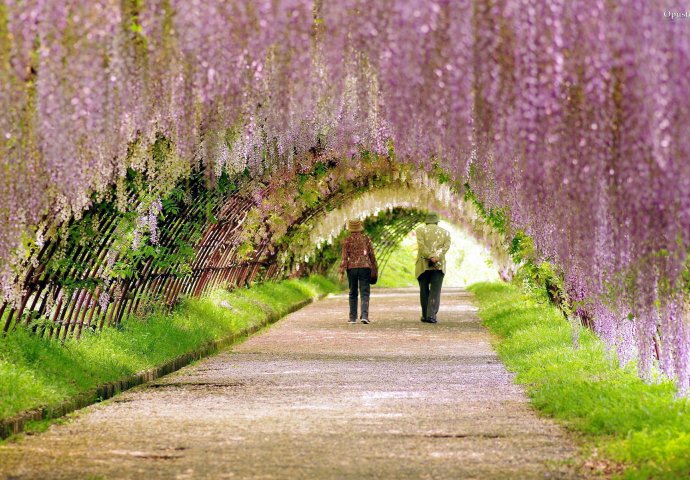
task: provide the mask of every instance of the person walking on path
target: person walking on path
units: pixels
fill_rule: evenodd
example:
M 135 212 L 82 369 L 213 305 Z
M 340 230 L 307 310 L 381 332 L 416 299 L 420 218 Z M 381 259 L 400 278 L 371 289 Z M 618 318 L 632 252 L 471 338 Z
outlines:
M 450 246 L 450 235 L 448 231 L 438 226 L 439 216 L 435 213 L 428 213 L 425 219 L 425 224 L 416 230 L 418 253 L 415 268 L 415 272 L 420 288 L 420 299 L 422 311 L 421 321 L 427 323 L 437 323 L 437 314 L 439 309 L 441 289 L 445 273 L 445 256 Z
M 340 267 L 340 275 L 342 280 L 343 274 L 347 270 L 349 289 L 349 323 L 353 324 L 357 322 L 358 292 L 361 299 L 361 321 L 365 324 L 369 324 L 369 310 L 370 284 L 372 280 L 372 272 L 376 276 L 378 268 L 371 240 L 363 231 L 363 223 L 359 220 L 348 220 L 347 228 L 350 233 L 343 241 L 342 248 L 342 259 Z

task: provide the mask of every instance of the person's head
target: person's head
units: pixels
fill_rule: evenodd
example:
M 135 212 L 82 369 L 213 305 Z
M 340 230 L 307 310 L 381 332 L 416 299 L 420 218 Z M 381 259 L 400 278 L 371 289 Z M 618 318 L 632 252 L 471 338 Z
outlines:
M 425 218 L 425 223 L 428 224 L 438 224 L 439 222 L 439 216 L 437 213 L 433 212 L 428 212 Z
M 363 232 L 364 229 L 362 220 L 356 219 L 352 219 L 347 221 L 347 230 L 352 233 L 359 232 Z

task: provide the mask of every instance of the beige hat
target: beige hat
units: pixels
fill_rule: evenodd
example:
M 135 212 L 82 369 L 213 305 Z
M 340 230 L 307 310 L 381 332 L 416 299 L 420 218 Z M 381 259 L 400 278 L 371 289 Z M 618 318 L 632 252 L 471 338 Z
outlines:
M 426 224 L 435 224 L 439 223 L 439 216 L 438 214 L 433 212 L 429 212 L 426 216 L 425 221 Z
M 364 229 L 362 221 L 357 219 L 351 219 L 353 220 L 348 220 L 347 227 L 347 229 L 351 232 L 362 232 Z

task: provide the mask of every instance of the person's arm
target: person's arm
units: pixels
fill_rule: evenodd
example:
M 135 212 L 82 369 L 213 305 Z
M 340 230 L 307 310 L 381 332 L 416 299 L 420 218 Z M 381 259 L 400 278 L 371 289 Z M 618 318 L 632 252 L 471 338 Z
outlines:
M 443 242 L 440 248 L 441 250 L 441 255 L 445 255 L 448 251 L 450 247 L 450 234 L 446 231 L 444 231 L 444 237 Z
M 434 252 L 430 251 L 428 243 L 426 238 L 424 229 L 420 228 L 416 233 L 418 250 L 418 254 L 421 258 L 426 259 L 430 259 L 434 254 Z
M 377 261 L 375 255 L 373 244 L 370 238 L 368 236 L 367 238 L 368 248 L 370 253 L 369 254 L 370 259 L 372 263 L 372 268 L 377 269 L 378 269 Z
M 347 239 L 345 239 L 342 243 L 342 247 L 341 256 L 342 258 L 339 270 L 340 274 L 343 274 L 347 267 L 348 254 L 347 243 Z

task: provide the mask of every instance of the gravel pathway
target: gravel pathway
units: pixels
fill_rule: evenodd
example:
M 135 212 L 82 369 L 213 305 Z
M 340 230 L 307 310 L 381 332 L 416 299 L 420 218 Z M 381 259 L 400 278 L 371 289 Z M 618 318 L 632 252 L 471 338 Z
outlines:
M 419 323 L 418 298 L 415 289 L 373 290 L 370 325 L 347 325 L 347 296 L 336 295 L 302 309 L 240 345 L 145 386 L 127 392 L 110 401 L 84 409 L 75 418 L 44 433 L 0 446 L 0 479 L 178 479 L 407 478 L 442 479 L 575 478 L 576 448 L 559 426 L 537 416 L 491 348 L 489 334 L 480 324 L 469 293 L 459 289 L 444 289 L 438 325 Z

